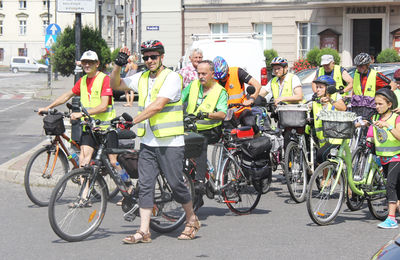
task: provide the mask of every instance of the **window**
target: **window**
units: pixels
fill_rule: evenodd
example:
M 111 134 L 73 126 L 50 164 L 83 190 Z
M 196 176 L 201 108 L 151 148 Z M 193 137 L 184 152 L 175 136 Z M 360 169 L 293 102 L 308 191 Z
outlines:
M 4 49 L 2 48 L 0 48 L 0 60 L 1 62 L 4 61 Z
M 261 45 L 265 51 L 265 49 L 272 49 L 272 24 L 254 24 L 254 32 L 256 33 L 260 33 L 261 36 L 258 38 L 260 41 Z
M 108 17 L 107 20 L 107 34 L 108 38 L 111 38 L 112 36 L 113 26 L 113 22 L 111 17 Z
M 19 0 L 19 9 L 26 9 L 26 0 Z
M 18 48 L 18 56 L 25 56 L 26 58 L 27 54 L 27 49 L 25 48 Z
M 26 35 L 26 20 L 20 20 L 19 23 L 19 35 Z
M 0 0 L 0 9 L 4 8 L 3 7 L 3 2 L 4 1 Z
M 228 24 L 226 23 L 220 23 L 218 24 L 210 24 L 211 32 L 211 34 L 217 34 L 215 35 L 222 34 L 227 34 L 228 32 Z M 219 37 L 222 38 L 222 35 Z
M 48 20 L 43 20 L 43 35 L 46 35 L 46 30 L 49 24 Z
M 3 20 L 0 20 L 0 35 L 3 35 Z
M 43 0 L 43 9 L 47 9 L 48 7 L 47 8 L 48 1 L 47 0 Z
M 306 57 L 306 55 L 310 50 L 316 46 L 318 46 L 318 42 L 317 27 L 315 24 L 309 23 L 298 23 L 299 44 L 298 55 L 298 57 Z

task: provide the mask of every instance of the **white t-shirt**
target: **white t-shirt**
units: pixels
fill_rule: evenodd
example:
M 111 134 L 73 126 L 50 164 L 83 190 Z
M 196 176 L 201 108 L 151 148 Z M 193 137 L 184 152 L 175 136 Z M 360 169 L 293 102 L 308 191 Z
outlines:
M 292 95 L 294 95 L 294 91 L 295 87 L 300 86 L 301 88 L 301 82 L 298 76 L 297 75 L 293 75 L 292 80 Z M 272 90 L 271 85 L 272 79 L 271 79 L 266 86 L 262 86 L 263 89 L 268 93 L 272 93 Z M 285 77 L 284 82 L 283 80 L 282 84 L 279 84 L 280 81 L 278 79 L 279 89 L 279 93 L 283 93 L 282 92 L 284 84 L 288 79 L 288 77 Z M 281 95 L 282 94 L 278 95 L 281 96 Z
M 145 135 L 141 139 L 141 143 L 150 146 L 154 147 L 169 146 L 184 146 L 184 139 L 183 135 L 174 136 L 166 137 L 159 138 L 155 137 L 150 127 L 149 120 L 145 120 Z M 158 93 L 157 97 L 164 97 L 170 99 L 172 103 L 180 100 L 181 96 L 181 80 L 179 74 L 175 72 L 170 72 L 167 76 L 165 80 Z M 143 72 L 139 72 L 129 77 L 123 79 L 124 83 L 135 92 L 138 93 L 138 86 L 139 80 Z M 151 91 L 154 84 L 156 80 L 149 77 L 148 84 L 148 93 L 147 97 L 145 101 L 145 109 L 151 102 Z

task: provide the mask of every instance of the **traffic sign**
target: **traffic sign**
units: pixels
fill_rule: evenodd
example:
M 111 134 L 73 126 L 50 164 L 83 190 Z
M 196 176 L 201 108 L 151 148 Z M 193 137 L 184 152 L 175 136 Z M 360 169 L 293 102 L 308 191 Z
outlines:
M 48 50 L 50 50 L 52 46 L 56 41 L 56 36 L 54 35 L 46 35 L 45 38 L 45 48 Z
M 61 31 L 61 29 L 59 25 L 53 23 L 49 25 L 48 25 L 46 29 L 46 34 L 49 35 L 58 35 Z

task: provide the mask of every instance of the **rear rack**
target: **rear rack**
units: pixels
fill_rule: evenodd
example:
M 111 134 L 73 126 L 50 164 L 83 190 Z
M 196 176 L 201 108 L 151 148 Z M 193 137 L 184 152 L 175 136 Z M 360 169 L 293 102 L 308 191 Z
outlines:
M 192 34 L 191 36 L 192 40 L 207 39 L 219 39 L 238 38 L 250 38 L 254 39 L 256 38 L 260 38 L 263 36 L 259 33 L 258 33 L 252 32 L 254 33 L 236 33 L 216 34 Z

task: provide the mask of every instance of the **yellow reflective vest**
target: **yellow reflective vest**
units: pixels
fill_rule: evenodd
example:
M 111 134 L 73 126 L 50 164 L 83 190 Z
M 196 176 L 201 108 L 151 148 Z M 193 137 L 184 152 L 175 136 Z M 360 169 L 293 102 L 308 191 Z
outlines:
M 162 137 L 181 135 L 184 133 L 182 100 L 166 104 L 162 110 L 148 119 L 151 129 L 154 135 L 159 138 Z M 150 71 L 145 71 L 141 76 L 139 80 L 138 89 L 139 94 L 138 105 L 139 109 L 138 114 L 139 114 L 144 110 L 145 106 L 145 102 L 148 95 L 148 82 Z M 170 69 L 164 68 L 157 77 L 151 91 L 151 102 L 155 101 L 160 90 L 168 74 L 172 72 Z M 136 125 L 138 125 L 137 136 L 144 136 L 145 132 L 145 126 L 144 122 L 141 122 Z M 181 79 L 181 86 L 182 84 L 182 77 Z
M 101 104 L 101 95 L 104 78 L 106 77 L 106 74 L 99 72 L 96 76 L 93 82 L 90 96 L 87 89 L 87 82 L 86 84 L 87 75 L 83 76 L 80 83 L 80 99 L 82 104 L 86 109 L 95 108 Z M 100 128 L 104 130 L 110 125 L 110 120 L 116 117 L 116 112 L 114 106 L 114 101 L 111 95 L 111 101 L 112 99 L 111 105 L 108 105 L 106 112 L 101 113 L 90 116 L 94 118 L 94 119 L 98 119 L 102 122 Z
M 333 74 L 333 79 L 335 80 L 336 84 L 336 89 L 338 89 L 339 90 L 341 86 L 344 87 L 343 82 L 341 70 L 341 67 L 338 65 L 334 65 Z M 318 75 L 318 77 L 326 74 L 325 73 L 324 67 L 320 67 Z M 335 100 L 336 100 L 336 93 L 332 95 L 331 94 L 331 98 Z M 346 93 L 342 94 L 345 96 L 348 94 Z
M 374 128 L 373 126 L 374 139 L 376 154 L 380 156 L 390 157 L 395 155 L 400 154 L 400 140 L 398 140 L 394 137 L 392 133 L 385 128 L 380 128 L 378 131 L 375 126 Z M 393 113 L 391 117 L 387 120 L 387 123 L 395 128 L 397 115 L 396 113 Z M 374 118 L 375 121 L 379 120 L 380 116 L 381 115 L 375 115 Z
M 355 95 L 375 97 L 376 89 L 376 81 L 377 71 L 372 69 L 370 69 L 365 88 L 364 94 L 362 93 L 361 82 L 361 78 L 359 73 L 356 69 L 354 76 L 353 85 L 353 91 Z
M 197 106 L 197 102 L 199 95 L 200 87 L 201 85 L 199 80 L 194 80 L 191 84 L 190 89 L 187 110 L 186 108 L 187 113 L 196 115 L 200 112 L 205 112 L 210 113 L 214 112 L 216 106 L 221 93 L 224 88 L 220 84 L 216 83 L 214 85 L 198 108 Z M 201 131 L 211 129 L 218 126 L 222 124 L 222 120 L 218 120 L 205 118 L 204 120 L 199 120 L 196 122 L 197 130 Z
M 323 125 L 322 120 L 316 120 L 317 116 L 323 108 L 322 104 L 315 102 L 314 101 L 312 105 L 314 120 L 314 126 L 316 133 L 316 135 L 319 141 L 319 146 L 322 147 L 326 144 L 327 140 L 330 144 L 341 144 L 342 140 L 341 139 L 337 139 L 331 138 L 326 139 L 323 134 Z M 332 104 L 328 104 L 326 108 L 324 109 L 331 110 L 332 110 Z

